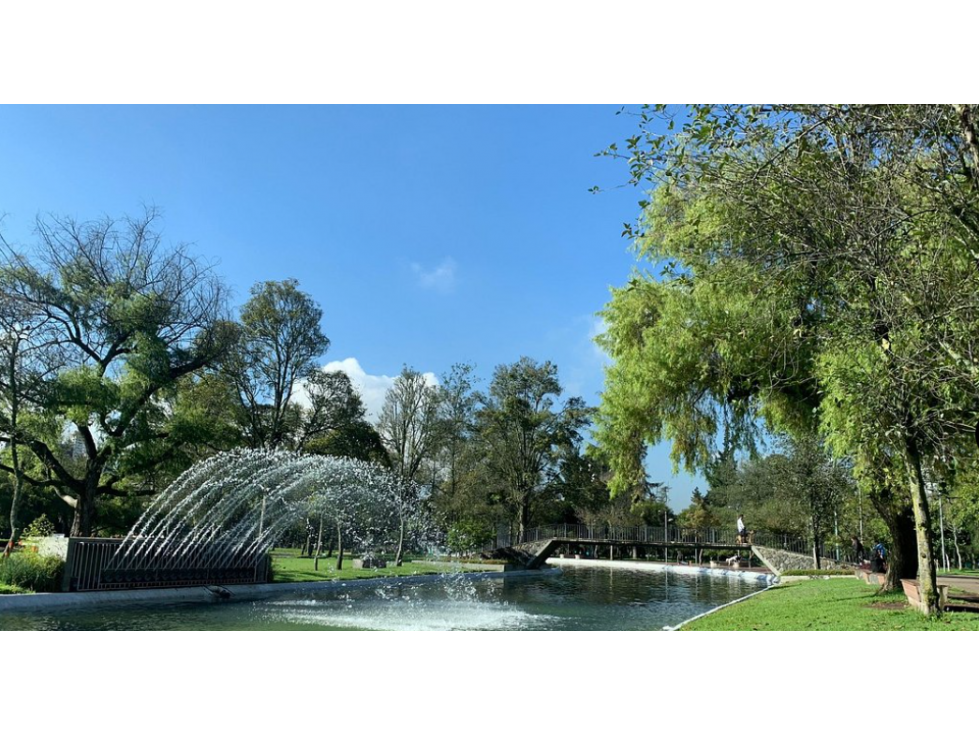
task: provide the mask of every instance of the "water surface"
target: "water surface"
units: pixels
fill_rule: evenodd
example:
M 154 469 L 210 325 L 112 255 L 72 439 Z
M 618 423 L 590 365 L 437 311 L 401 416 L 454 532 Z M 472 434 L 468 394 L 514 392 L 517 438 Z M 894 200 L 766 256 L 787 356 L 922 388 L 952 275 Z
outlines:
M 564 567 L 560 573 L 482 580 L 472 574 L 448 576 L 444 584 L 360 587 L 338 584 L 336 589 L 263 601 L 132 606 L 39 613 L 6 613 L 0 621 L 0 629 L 83 630 L 450 630 L 659 630 L 764 587 L 762 582 L 733 576 L 689 575 L 656 569 L 583 568 Z

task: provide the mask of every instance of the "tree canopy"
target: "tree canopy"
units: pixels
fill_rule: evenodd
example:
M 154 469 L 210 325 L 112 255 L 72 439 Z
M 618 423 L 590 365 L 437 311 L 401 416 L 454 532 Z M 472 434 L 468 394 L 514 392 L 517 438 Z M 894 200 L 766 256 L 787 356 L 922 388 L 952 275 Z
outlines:
M 665 105 L 642 109 L 639 134 L 628 141 L 625 155 L 634 182 L 655 186 L 634 234 L 638 256 L 659 269 L 655 274 L 637 273 L 629 287 L 615 292 L 605 315 L 610 327 L 602 343 L 614 358 L 599 420 L 599 436 L 617 474 L 613 489 L 635 480 L 644 444 L 664 437 L 674 440 L 674 459 L 701 468 L 708 463 L 722 432 L 747 446 L 758 423 L 797 435 L 817 429 L 837 455 L 850 458 L 866 479 L 897 460 L 903 467 L 905 492 L 915 512 L 920 581 L 933 611 L 936 605 L 927 482 L 948 470 L 950 456 L 976 448 L 969 444 L 979 409 L 975 364 L 979 274 L 976 266 L 979 165 L 974 106 L 809 106 L 697 105 L 675 116 Z

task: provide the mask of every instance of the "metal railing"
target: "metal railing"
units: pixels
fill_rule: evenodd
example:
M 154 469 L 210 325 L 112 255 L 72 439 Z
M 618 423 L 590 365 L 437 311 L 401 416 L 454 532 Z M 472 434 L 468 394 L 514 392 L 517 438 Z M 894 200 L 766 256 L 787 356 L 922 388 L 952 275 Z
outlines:
M 229 555 L 225 543 L 202 543 L 178 555 L 172 554 L 150 559 L 142 558 L 135 562 L 127 562 L 119 557 L 117 552 L 123 543 L 122 539 L 70 538 L 62 587 L 64 591 L 90 591 L 99 590 L 263 583 L 269 579 L 269 560 L 265 552 Z
M 761 531 L 749 531 L 748 543 L 739 542 L 737 530 L 717 528 L 697 529 L 668 526 L 616 526 L 573 524 L 556 524 L 526 530 L 521 533 L 512 533 L 506 529 L 501 529 L 498 533 L 494 548 L 501 548 L 549 540 L 559 540 L 593 542 L 618 542 L 625 543 L 694 546 L 706 548 L 757 545 L 772 547 L 799 553 L 811 553 L 811 545 L 808 540 L 787 534 L 778 534 Z

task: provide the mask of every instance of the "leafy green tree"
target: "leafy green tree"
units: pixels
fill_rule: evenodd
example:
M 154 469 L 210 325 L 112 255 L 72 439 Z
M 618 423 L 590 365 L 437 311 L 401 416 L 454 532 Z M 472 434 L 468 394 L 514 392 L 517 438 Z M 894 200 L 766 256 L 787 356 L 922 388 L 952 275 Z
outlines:
M 365 420 L 358 420 L 339 427 L 328 434 L 308 441 L 303 450 L 315 454 L 352 458 L 362 461 L 376 463 L 388 468 L 391 466 L 390 458 L 376 429 Z
M 451 366 L 449 371 L 441 377 L 437 390 L 437 397 L 434 463 L 433 475 L 442 477 L 442 481 L 433 487 L 433 496 L 429 499 L 451 523 L 459 519 L 456 511 L 459 507 L 459 496 L 466 478 L 474 476 L 474 463 L 478 461 L 478 447 L 474 438 L 474 428 L 477 397 L 474 387 L 476 382 L 473 365 L 466 363 L 458 363 Z
M 975 106 L 692 106 L 676 130 L 656 131 L 651 122 L 667 112 L 662 106 L 641 112 L 642 133 L 627 142 L 632 178 L 659 186 L 638 233 L 642 255 L 666 263 L 659 301 L 691 300 L 689 321 L 673 307 L 677 322 L 703 338 L 720 337 L 716 347 L 696 350 L 702 371 L 688 361 L 677 362 L 684 378 L 664 390 L 675 402 L 685 396 L 678 417 L 666 414 L 665 426 L 681 435 L 680 455 L 688 459 L 717 433 L 710 416 L 721 405 L 766 419 L 776 430 L 809 431 L 814 417 L 832 448 L 871 476 L 898 460 L 904 467 L 906 494 L 914 510 L 920 583 L 930 611 L 938 611 L 925 474 L 943 471 L 937 458 L 962 442 L 964 426 L 976 424 L 976 367 L 963 355 L 975 353 L 977 311 L 975 251 L 979 150 L 975 141 Z M 608 400 L 606 426 L 618 421 L 617 436 L 630 436 L 627 407 L 616 402 L 651 369 L 635 358 L 640 350 L 621 329 L 609 338 L 632 351 L 633 374 L 619 374 L 619 394 Z M 753 303 L 762 322 L 759 329 L 728 330 L 746 319 L 738 304 Z M 720 289 L 720 309 L 706 312 L 721 318 L 704 320 L 700 309 L 710 307 L 712 287 Z M 682 291 L 680 300 L 663 289 Z M 644 345 L 651 336 L 640 329 Z
M 691 497 L 691 504 L 678 514 L 677 521 L 681 527 L 697 530 L 704 530 L 718 527 L 720 522 L 706 495 L 701 492 L 699 488 L 695 488 Z
M 99 498 L 151 493 L 154 489 L 131 481 L 159 462 L 180 455 L 188 433 L 163 406 L 178 391 L 182 381 L 215 363 L 227 349 L 230 333 L 223 318 L 227 293 L 220 281 L 182 246 L 166 247 L 154 229 L 156 215 L 151 210 L 141 217 L 80 223 L 66 217 L 37 220 L 37 243 L 29 255 L 4 246 L 0 268 L 0 280 L 6 303 L 44 327 L 30 330 L 23 345 L 37 365 L 31 391 L 23 395 L 21 408 L 31 421 L 15 420 L 6 412 L 0 418 L 0 441 L 13 442 L 36 460 L 38 470 L 21 476 L 27 487 L 52 489 L 74 510 L 71 535 L 89 535 L 94 527 Z M 18 470 L 4 460 L 0 470 L 13 474 Z M 62 445 L 65 434 L 71 437 L 69 448 Z
M 304 410 L 296 442 L 297 449 L 302 450 L 311 442 L 348 429 L 350 426 L 364 422 L 366 411 L 360 396 L 347 374 L 341 371 L 327 372 L 318 370 L 310 374 L 304 385 L 310 406 Z
M 571 397 L 562 406 L 557 402 L 562 392 L 555 365 L 549 362 L 539 363 L 526 357 L 514 363 L 497 367 L 487 393 L 481 395 L 476 416 L 477 429 L 489 472 L 499 480 L 502 504 L 508 509 L 517 532 L 521 533 L 529 527 L 537 501 L 554 480 L 560 457 L 569 450 L 576 450 L 581 440 L 581 432 L 589 423 L 590 411 L 579 397 Z
M 592 445 L 581 447 L 574 447 L 562 455 L 559 462 L 557 475 L 553 483 L 554 493 L 564 516 L 556 521 L 590 524 L 601 523 L 600 514 L 610 503 L 610 497 L 607 481 L 609 474 L 607 464 Z
M 321 331 L 322 311 L 309 295 L 300 290 L 297 279 L 257 283 L 251 290 L 251 296 L 241 310 L 238 343 L 223 364 L 223 373 L 236 389 L 239 405 L 239 419 L 249 447 L 271 449 L 289 446 L 298 431 L 301 415 L 293 399 L 302 381 L 322 380 L 317 374 L 315 360 L 328 350 L 330 341 Z
M 452 524 L 447 534 L 447 545 L 450 551 L 460 554 L 471 555 L 493 540 L 494 536 L 493 528 L 485 523 L 472 519 L 458 521 Z
M 797 507 L 799 514 L 805 517 L 808 532 L 812 545 L 813 560 L 817 569 L 821 567 L 820 560 L 823 555 L 826 536 L 835 531 L 834 524 L 838 517 L 843 497 L 851 493 L 853 486 L 852 476 L 841 463 L 833 460 L 827 455 L 824 447 L 815 436 L 802 436 L 795 439 L 787 439 L 783 441 L 784 454 L 775 461 L 773 480 L 776 500 L 788 505 Z

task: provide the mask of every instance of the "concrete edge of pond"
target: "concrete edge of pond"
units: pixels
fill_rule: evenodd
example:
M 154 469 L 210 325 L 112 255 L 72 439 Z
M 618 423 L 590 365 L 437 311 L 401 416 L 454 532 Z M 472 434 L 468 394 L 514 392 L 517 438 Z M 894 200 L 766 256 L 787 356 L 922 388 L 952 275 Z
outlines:
M 627 561 L 557 558 L 548 558 L 547 564 L 557 566 L 571 566 L 600 568 L 605 567 L 638 570 L 665 570 L 684 575 L 706 575 L 735 577 L 750 580 L 764 581 L 770 584 L 775 583 L 778 577 L 772 573 L 761 573 L 757 571 L 746 571 L 724 568 L 713 568 L 701 566 L 683 566 L 658 562 L 638 561 Z
M 312 594 L 326 591 L 378 586 L 399 586 L 444 583 L 448 573 L 404 576 L 380 576 L 376 578 L 343 580 L 236 585 L 226 587 L 204 586 L 155 589 L 0 595 L 0 612 L 28 612 L 109 606 L 137 605 L 151 603 L 190 603 L 251 601 L 304 593 Z M 494 571 L 466 573 L 465 578 L 482 579 L 502 579 L 546 575 L 560 573 L 560 569 L 541 569 L 543 570 L 498 572 Z M 222 591 L 231 595 L 223 596 Z

